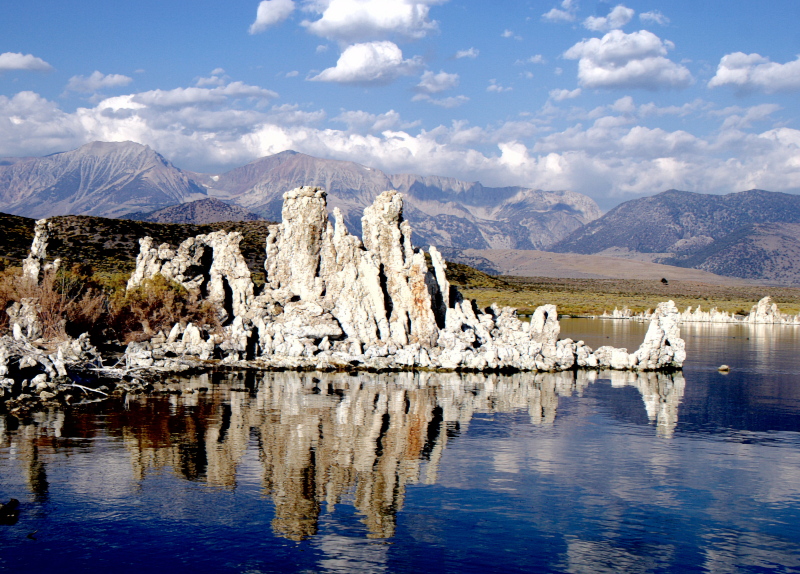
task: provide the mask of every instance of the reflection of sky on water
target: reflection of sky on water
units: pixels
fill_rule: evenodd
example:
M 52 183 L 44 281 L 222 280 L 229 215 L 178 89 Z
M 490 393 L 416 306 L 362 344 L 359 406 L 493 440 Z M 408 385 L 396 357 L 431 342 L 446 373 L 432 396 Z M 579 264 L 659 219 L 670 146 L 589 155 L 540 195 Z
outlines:
M 720 354 L 731 350 L 707 345 L 683 375 L 578 372 L 514 376 L 438 374 L 232 374 L 230 381 L 214 386 L 206 375 L 184 382 L 184 393 L 76 409 L 38 413 L 24 425 L 0 416 L 0 495 L 23 499 L 21 526 L 5 530 L 0 568 L 52 568 L 55 556 L 70 558 L 66 571 L 113 564 L 118 574 L 157 559 L 165 571 L 191 566 L 217 572 L 320 571 L 327 572 L 456 571 L 503 571 L 632 572 L 697 569 L 715 572 L 746 572 L 776 566 L 776 572 L 799 568 L 800 448 L 796 424 L 797 376 L 772 376 L 750 355 L 755 345 L 770 349 L 779 373 L 790 372 L 794 337 L 783 347 L 744 336 L 739 362 L 728 376 L 715 372 Z M 25 533 L 38 528 L 41 553 L 27 554 Z M 702 339 L 709 330 L 688 328 L 687 338 Z M 642 335 L 629 328 L 633 341 Z

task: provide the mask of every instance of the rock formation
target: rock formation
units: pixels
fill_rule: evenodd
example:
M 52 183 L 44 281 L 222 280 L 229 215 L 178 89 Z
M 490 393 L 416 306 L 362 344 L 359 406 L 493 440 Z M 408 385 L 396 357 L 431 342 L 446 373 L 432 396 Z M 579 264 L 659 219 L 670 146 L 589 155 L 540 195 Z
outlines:
M 61 260 L 57 259 L 51 264 L 45 264 L 46 250 L 49 238 L 50 223 L 45 219 L 41 219 L 36 222 L 34 232 L 34 237 L 29 256 L 22 261 L 23 269 L 23 278 L 32 283 L 38 285 L 40 280 L 40 273 L 43 271 L 57 271 Z
M 198 289 L 218 307 L 223 333 L 206 333 L 201 325 L 176 325 L 168 336 L 130 345 L 126 355 L 129 365 L 174 369 L 176 361 L 169 357 L 191 355 L 206 359 L 218 354 L 228 363 L 244 362 L 265 367 L 338 369 L 354 367 L 379 370 L 413 368 L 460 370 L 514 369 L 532 371 L 562 370 L 577 367 L 651 370 L 680 367 L 686 355 L 677 328 L 678 314 L 673 303 L 659 305 L 643 346 L 633 354 L 606 346 L 595 353 L 581 342 L 558 339 L 560 331 L 555 305 L 539 306 L 528 323 L 520 320 L 513 308 L 493 306 L 482 311 L 447 283 L 445 261 L 434 247 L 430 247 L 430 269 L 423 251 L 412 246 L 410 225 L 404 220 L 402 195 L 392 190 L 380 194 L 362 217 L 363 241 L 349 234 L 339 210 L 334 210 L 334 225 L 328 220 L 325 190 L 303 186 L 285 194 L 281 224 L 272 226 L 266 241 L 265 284 L 258 294 L 238 248 L 239 234 L 218 232 L 185 240 L 175 251 L 165 244 L 155 248 L 150 237 L 140 240 L 141 250 L 128 288 L 134 288 L 158 273 L 191 289 Z
M 734 323 L 757 324 L 780 324 L 795 325 L 800 324 L 800 315 L 791 315 L 780 312 L 776 304 L 772 302 L 771 297 L 766 296 L 753 306 L 750 313 L 744 316 L 740 316 L 723 311 L 718 311 L 716 307 L 712 307 L 709 311 L 703 311 L 699 305 L 695 310 L 690 305 L 684 312 L 679 314 L 679 323 Z M 634 313 L 625 306 L 622 310 L 615 308 L 612 313 L 605 313 L 600 317 L 606 319 L 629 319 L 639 321 L 649 321 L 654 317 L 650 310 L 641 313 Z

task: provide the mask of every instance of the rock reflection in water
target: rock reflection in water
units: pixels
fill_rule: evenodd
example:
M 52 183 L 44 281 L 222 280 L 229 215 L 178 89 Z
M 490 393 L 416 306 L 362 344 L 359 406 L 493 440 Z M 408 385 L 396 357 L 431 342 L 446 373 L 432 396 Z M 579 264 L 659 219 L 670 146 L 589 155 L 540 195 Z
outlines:
M 122 405 L 96 405 L 106 414 L 102 419 L 89 410 L 41 412 L 17 429 L 5 428 L 13 418 L 0 418 L 0 447 L 10 447 L 26 466 L 28 486 L 33 494 L 47 496 L 47 473 L 38 453 L 41 448 L 57 449 L 57 437 L 89 439 L 103 432 L 120 438 L 131 455 L 134 480 L 141 482 L 151 470 L 170 468 L 181 477 L 226 489 L 236 488 L 237 469 L 248 448 L 256 445 L 263 470 L 263 490 L 275 502 L 274 533 L 296 541 L 315 535 L 324 503 L 329 514 L 339 503 L 351 503 L 362 516 L 371 539 L 394 536 L 397 512 L 402 508 L 407 484 L 436 482 L 439 463 L 448 442 L 466 430 L 475 413 L 527 411 L 532 424 L 551 424 L 555 420 L 559 397 L 582 393 L 589 384 L 601 378 L 610 379 L 613 387 L 632 385 L 641 392 L 649 419 L 656 424 L 658 435 L 671 436 L 675 427 L 684 386 L 681 374 L 577 371 L 571 372 L 501 375 L 442 373 L 327 374 L 294 372 L 209 374 L 178 381 L 180 393 L 150 397 L 128 397 Z

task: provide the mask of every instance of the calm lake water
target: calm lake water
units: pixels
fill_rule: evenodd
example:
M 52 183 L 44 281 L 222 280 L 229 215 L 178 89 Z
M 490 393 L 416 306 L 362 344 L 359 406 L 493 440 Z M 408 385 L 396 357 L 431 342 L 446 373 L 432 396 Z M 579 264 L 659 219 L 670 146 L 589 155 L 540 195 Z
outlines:
M 794 327 L 683 325 L 689 358 L 682 374 L 570 373 L 532 375 L 220 373 L 181 381 L 184 393 L 135 398 L 37 414 L 28 422 L 0 416 L 0 499 L 18 498 L 23 506 L 18 524 L 0 527 L 0 570 L 11 572 L 215 573 L 312 572 L 800 572 L 800 329 Z M 636 349 L 647 326 L 632 322 L 573 319 L 562 321 L 562 334 L 594 346 L 610 344 Z M 732 366 L 729 375 L 716 371 L 722 363 Z

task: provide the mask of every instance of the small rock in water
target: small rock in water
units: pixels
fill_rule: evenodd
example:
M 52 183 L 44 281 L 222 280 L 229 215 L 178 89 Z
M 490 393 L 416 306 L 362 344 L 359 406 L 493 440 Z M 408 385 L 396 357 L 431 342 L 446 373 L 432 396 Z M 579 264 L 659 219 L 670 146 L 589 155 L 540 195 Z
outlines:
M 718 367 L 718 371 L 725 373 L 729 372 L 730 371 L 730 367 L 728 365 L 724 364 Z

